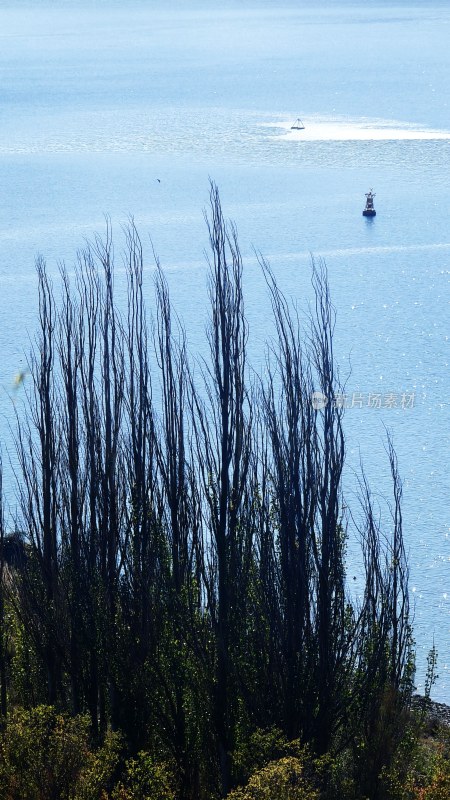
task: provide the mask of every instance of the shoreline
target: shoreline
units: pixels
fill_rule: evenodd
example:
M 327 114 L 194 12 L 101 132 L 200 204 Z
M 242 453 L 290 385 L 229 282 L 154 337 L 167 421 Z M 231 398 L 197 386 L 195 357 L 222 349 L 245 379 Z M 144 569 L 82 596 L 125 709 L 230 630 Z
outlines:
M 450 726 L 450 705 L 438 702 L 431 699 L 427 699 L 422 695 L 415 694 L 412 698 L 411 708 L 414 710 L 420 710 L 421 708 L 425 708 L 425 716 L 429 722 L 435 722 L 449 726 Z

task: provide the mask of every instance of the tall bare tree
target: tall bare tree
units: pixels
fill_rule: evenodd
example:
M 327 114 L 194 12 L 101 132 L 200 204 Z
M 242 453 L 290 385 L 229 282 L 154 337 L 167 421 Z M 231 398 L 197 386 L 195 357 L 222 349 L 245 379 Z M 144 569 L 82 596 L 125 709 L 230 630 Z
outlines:
M 251 446 L 251 408 L 246 387 L 246 355 L 247 325 L 244 314 L 242 284 L 242 261 L 235 227 L 224 222 L 217 186 L 212 184 L 210 194 L 211 215 L 206 217 L 209 232 L 211 253 L 209 291 L 212 317 L 208 331 L 210 363 L 203 366 L 206 402 L 196 401 L 195 430 L 197 445 L 197 460 L 207 511 L 205 552 L 209 552 L 209 568 L 206 580 L 207 603 L 216 642 L 216 662 L 214 696 L 214 720 L 218 746 L 222 793 L 226 794 L 230 786 L 230 755 L 233 739 L 232 675 L 233 625 L 237 615 L 236 592 L 241 552 L 239 523 L 248 474 Z
M 342 481 L 345 451 L 342 386 L 333 351 L 335 317 L 324 263 L 312 263 L 313 302 L 304 315 L 285 298 L 269 265 L 261 258 L 275 325 L 262 375 L 249 377 L 242 260 L 235 226 L 224 220 L 217 187 L 211 183 L 207 222 L 210 242 L 208 356 L 190 359 L 185 333 L 173 311 L 164 274 L 157 263 L 153 326 L 146 316 L 143 245 L 132 220 L 125 231 L 125 265 L 128 282 L 126 313 L 120 314 L 114 287 L 115 256 L 111 228 L 79 253 L 74 279 L 61 267 L 61 301 L 56 301 L 43 259 L 37 260 L 40 329 L 30 357 L 29 415 L 19 422 L 17 435 L 20 511 L 16 526 L 25 532 L 30 547 L 10 598 L 32 649 L 37 674 L 46 674 L 46 691 L 34 677 L 34 698 L 90 715 L 94 737 L 101 739 L 109 726 L 123 730 L 131 752 L 147 749 L 154 757 L 174 764 L 180 800 L 227 794 L 233 783 L 233 753 L 256 728 L 280 728 L 290 739 L 299 737 L 318 753 L 360 746 L 361 740 L 381 742 L 371 765 L 358 762 L 360 791 L 377 796 L 377 777 L 396 743 L 395 713 L 403 713 L 411 693 L 413 669 L 408 596 L 408 567 L 402 531 L 401 484 L 391 439 L 386 449 L 392 477 L 391 536 L 385 539 L 364 474 L 361 481 L 362 514 L 357 524 L 362 545 L 363 597 L 356 603 L 347 586 L 345 560 L 351 521 L 344 512 Z M 389 706 L 392 726 L 389 749 L 380 738 L 380 709 Z M 0 639 L 1 714 L 6 710 L 5 648 Z M 3 568 L 5 527 L 0 513 L 0 574 Z M 0 633 L 4 628 L 0 593 Z

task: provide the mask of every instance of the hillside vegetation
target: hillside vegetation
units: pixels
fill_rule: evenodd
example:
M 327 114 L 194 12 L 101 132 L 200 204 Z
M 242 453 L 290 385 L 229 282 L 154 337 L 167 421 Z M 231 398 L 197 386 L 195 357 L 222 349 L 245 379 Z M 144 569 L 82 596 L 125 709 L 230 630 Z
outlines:
M 408 567 L 402 533 L 401 486 L 393 444 L 387 439 L 386 458 L 393 479 L 388 518 L 381 523 L 365 476 L 361 474 L 359 508 L 343 496 L 342 481 L 345 453 L 342 404 L 333 400 L 345 392 L 333 356 L 334 313 L 324 263 L 312 262 L 314 302 L 303 317 L 283 295 L 268 264 L 260 259 L 272 307 L 275 337 L 268 342 L 265 369 L 257 376 L 247 364 L 248 331 L 242 285 L 242 261 L 235 226 L 224 221 L 217 189 L 213 184 L 207 222 L 210 234 L 208 360 L 188 352 L 185 332 L 173 312 L 163 271 L 156 269 L 154 309 L 150 320 L 146 311 L 142 245 L 133 224 L 126 230 L 127 307 L 119 312 L 114 289 L 114 248 L 110 229 L 80 253 L 73 275 L 62 266 L 60 285 L 54 289 L 43 259 L 38 259 L 39 329 L 29 360 L 25 413 L 17 416 L 16 443 L 18 463 L 15 532 L 0 518 L 0 674 L 2 734 L 0 742 L 0 800 L 214 800 L 316 800 L 330 798 L 410 798 L 426 800 L 448 797 L 448 739 L 443 732 L 426 744 L 418 715 L 410 711 L 414 672 L 414 653 L 408 597 Z M 362 596 L 353 598 L 345 580 L 349 505 L 361 546 Z M 318 409 L 311 399 L 316 391 L 328 400 Z

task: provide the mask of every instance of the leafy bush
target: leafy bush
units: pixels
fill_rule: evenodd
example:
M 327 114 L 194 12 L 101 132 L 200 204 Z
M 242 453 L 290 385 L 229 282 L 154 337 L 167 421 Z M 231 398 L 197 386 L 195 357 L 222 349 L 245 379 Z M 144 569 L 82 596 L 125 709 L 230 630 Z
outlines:
M 291 756 L 271 762 L 266 766 L 254 773 L 244 788 L 240 788 L 228 794 L 228 800 L 318 800 L 320 794 L 311 784 L 305 775 L 304 762 L 299 758 Z
M 418 789 L 415 800 L 448 800 L 450 797 L 450 729 L 446 726 L 439 725 L 433 736 L 422 742 L 422 748 L 426 753 L 429 762 L 431 775 L 428 775 L 426 780 L 422 782 L 422 786 Z
M 380 775 L 380 797 L 384 800 L 448 800 L 450 796 L 450 727 L 442 724 L 431 716 L 424 717 L 419 713 L 412 713 L 404 731 L 403 738 L 389 767 L 383 769 Z
M 233 767 L 233 776 L 235 784 L 244 784 L 254 772 L 262 768 L 270 762 L 289 755 L 296 755 L 286 737 L 277 727 L 269 730 L 258 729 L 247 738 L 240 742 L 233 753 L 232 761 Z
M 438 774 L 433 780 L 430 786 L 419 790 L 417 796 L 417 800 L 448 800 L 450 797 L 450 772 L 447 767 L 445 771 Z
M 283 765 L 300 766 L 302 779 L 287 796 L 291 798 L 303 797 L 312 798 L 318 796 L 323 800 L 334 800 L 338 797 L 342 800 L 355 800 L 357 794 L 352 776 L 352 765 L 348 753 L 342 753 L 338 759 L 330 754 L 315 758 L 308 747 L 301 744 L 299 740 L 288 741 L 287 737 L 276 727 L 267 731 L 257 730 L 238 746 L 233 755 L 233 773 L 236 784 L 248 784 L 245 790 L 241 789 L 228 796 L 235 800 L 254 796 L 247 791 L 254 791 L 252 780 L 258 772 L 259 792 L 264 781 L 269 780 L 268 785 L 271 793 L 270 781 L 288 780 L 286 771 Z M 274 763 L 269 762 L 275 762 L 279 764 L 274 777 Z M 267 773 L 263 770 L 268 764 L 271 768 Z M 281 765 L 283 775 L 279 775 Z M 274 798 L 278 799 L 278 794 L 273 794 Z M 271 798 L 272 794 L 266 796 Z
M 112 800 L 174 800 L 175 794 L 173 775 L 167 764 L 163 763 L 156 763 L 148 752 L 140 752 L 136 757 L 127 761 L 125 779 L 116 786 L 112 794 Z
M 1 740 L 0 777 L 0 800 L 52 800 L 56 797 L 62 800 L 70 800 L 73 796 L 73 788 L 88 756 L 89 724 L 88 718 L 82 716 L 71 719 L 57 713 L 52 707 L 39 706 L 31 711 L 15 710 L 9 719 L 7 729 Z
M 17 708 L 9 717 L 7 727 L 0 740 L 0 800 L 79 800 L 101 800 L 103 790 L 107 788 L 118 762 L 120 739 L 116 734 L 108 736 L 104 747 L 95 753 L 90 750 L 89 720 L 87 716 L 70 717 L 58 713 L 53 707 L 39 706 L 29 711 Z
M 76 788 L 75 800 L 107 800 L 107 791 L 112 787 L 119 765 L 121 752 L 123 744 L 122 736 L 118 733 L 108 732 L 102 747 L 89 754 L 85 767 L 79 777 Z

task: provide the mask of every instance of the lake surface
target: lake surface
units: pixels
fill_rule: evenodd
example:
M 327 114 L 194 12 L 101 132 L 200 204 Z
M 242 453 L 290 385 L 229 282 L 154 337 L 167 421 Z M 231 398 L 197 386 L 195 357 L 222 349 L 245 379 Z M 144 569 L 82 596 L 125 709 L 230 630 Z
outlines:
M 326 258 L 337 313 L 336 354 L 344 372 L 348 371 L 348 483 L 362 456 L 370 481 L 379 493 L 389 494 L 388 464 L 384 448 L 384 425 L 392 431 L 404 482 L 404 527 L 410 558 L 418 659 L 417 686 L 423 688 L 424 663 L 434 635 L 439 655 L 439 679 L 432 696 L 450 703 L 450 500 L 449 471 L 450 389 L 449 369 L 450 231 L 450 3 L 287 2 L 276 8 L 271 3 L 166 3 L 60 3 L 45 7 L 0 3 L 0 433 L 4 449 L 11 449 L 9 426 L 13 418 L 11 394 L 15 374 L 23 368 L 36 320 L 35 256 L 42 252 L 54 276 L 62 259 L 69 268 L 86 237 L 105 229 L 104 214 L 110 215 L 120 251 L 121 227 L 132 214 L 143 238 L 148 276 L 148 300 L 152 306 L 153 245 L 167 274 L 174 304 L 184 321 L 193 352 L 204 348 L 207 234 L 202 212 L 208 201 L 208 177 L 218 182 L 225 214 L 236 222 L 245 263 L 246 308 L 251 330 L 250 358 L 257 369 L 263 364 L 268 302 L 254 247 L 269 260 L 282 288 L 302 306 L 310 295 L 310 253 Z M 363 219 L 364 194 L 373 186 L 377 218 Z M 290 126 L 300 115 L 306 131 L 292 132 Z M 119 271 L 116 289 L 124 291 L 124 276 Z

